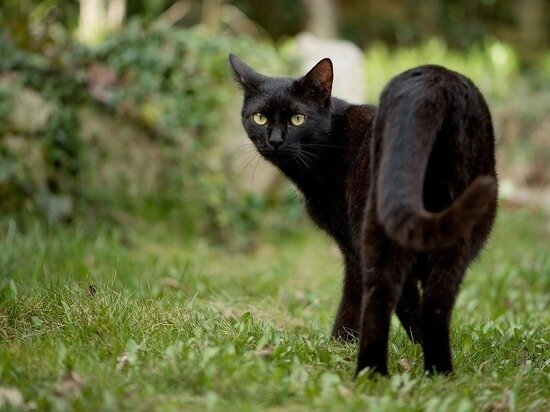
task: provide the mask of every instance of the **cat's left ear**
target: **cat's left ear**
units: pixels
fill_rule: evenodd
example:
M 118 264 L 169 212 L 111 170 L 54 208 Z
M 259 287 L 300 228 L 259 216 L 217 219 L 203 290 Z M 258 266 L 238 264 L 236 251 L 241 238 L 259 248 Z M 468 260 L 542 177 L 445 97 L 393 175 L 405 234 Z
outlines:
M 241 85 L 245 92 L 252 92 L 257 91 L 260 84 L 264 81 L 265 78 L 266 77 L 255 71 L 236 56 L 233 54 L 229 54 L 229 61 L 232 68 L 235 80 Z
M 297 81 L 299 86 L 307 96 L 321 101 L 326 106 L 330 105 L 330 101 L 333 79 L 333 66 L 331 61 L 328 57 L 319 62 L 303 77 Z

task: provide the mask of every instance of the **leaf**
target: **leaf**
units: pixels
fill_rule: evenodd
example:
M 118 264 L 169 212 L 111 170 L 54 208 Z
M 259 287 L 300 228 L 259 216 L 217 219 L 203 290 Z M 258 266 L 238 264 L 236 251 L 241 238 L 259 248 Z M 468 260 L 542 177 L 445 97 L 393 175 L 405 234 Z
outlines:
M 168 277 L 164 277 L 159 280 L 159 283 L 162 289 L 176 290 L 180 289 L 180 285 L 178 281 L 175 279 Z
M 70 308 L 68 304 L 64 301 L 61 302 L 65 315 L 70 325 L 71 323 L 72 325 L 72 317 Z
M 13 298 L 17 298 L 18 294 L 18 288 L 16 284 L 13 280 L 10 279 L 10 290 L 11 288 Z

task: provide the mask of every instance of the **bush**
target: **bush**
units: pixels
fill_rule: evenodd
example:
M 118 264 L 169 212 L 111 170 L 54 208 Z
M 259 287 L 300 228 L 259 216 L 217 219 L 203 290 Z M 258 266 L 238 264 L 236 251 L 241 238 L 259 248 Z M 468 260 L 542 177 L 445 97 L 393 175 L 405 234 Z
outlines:
M 95 48 L 70 43 L 46 56 L 19 48 L 4 32 L 6 46 L 0 54 L 1 135 L 0 186 L 2 210 L 14 212 L 26 204 L 26 210 L 41 213 L 52 220 L 67 219 L 79 213 L 92 211 L 101 214 L 119 210 L 135 212 L 151 206 L 156 217 L 170 215 L 192 231 L 208 233 L 213 239 L 224 240 L 250 231 L 258 221 L 252 218 L 266 203 L 243 189 L 222 148 L 227 128 L 224 111 L 229 100 L 239 101 L 240 97 L 231 77 L 227 61 L 228 52 L 238 53 L 258 66 L 284 69 L 284 62 L 271 45 L 207 33 L 200 28 L 182 29 L 158 26 L 146 27 L 134 20 L 120 32 Z M 17 121 L 17 111 L 30 105 L 16 96 L 30 95 L 38 100 L 44 119 L 30 128 L 26 121 Z M 137 190 L 130 191 L 128 181 L 140 177 L 144 168 L 155 169 L 154 176 L 146 191 L 137 181 Z M 116 119 L 111 130 L 105 129 L 90 136 L 87 124 L 104 122 L 106 118 Z M 144 138 L 122 138 L 117 124 L 132 124 Z M 110 159 L 115 170 L 122 161 L 127 167 L 124 181 L 119 173 L 100 173 L 105 167 L 106 159 Z M 146 153 L 143 157 L 149 164 L 132 164 L 136 158 L 129 155 L 138 149 Z M 28 164 L 29 153 L 38 149 L 38 153 L 33 164 Z
M 517 82 L 520 75 L 518 57 L 511 47 L 504 43 L 496 41 L 487 41 L 483 47 L 478 45 L 465 52 L 458 52 L 447 47 L 443 41 L 434 38 L 414 48 L 401 48 L 391 49 L 380 43 L 376 43 L 368 48 L 365 55 L 368 90 L 368 101 L 373 102 L 377 101 L 380 93 L 383 88 L 392 77 L 408 69 L 425 64 L 438 64 L 459 72 L 467 76 L 477 85 L 487 98 L 493 101 L 501 101 L 510 96 L 512 91 L 510 86 Z

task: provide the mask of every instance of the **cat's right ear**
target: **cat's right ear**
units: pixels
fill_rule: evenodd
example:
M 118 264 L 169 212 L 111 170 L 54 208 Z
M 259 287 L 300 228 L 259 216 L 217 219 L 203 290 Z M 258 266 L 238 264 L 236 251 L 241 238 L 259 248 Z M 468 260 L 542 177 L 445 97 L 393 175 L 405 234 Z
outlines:
M 328 57 L 320 61 L 304 76 L 296 81 L 297 86 L 299 89 L 305 96 L 310 97 L 323 103 L 326 107 L 330 106 L 333 80 L 333 67 L 332 62 Z
M 242 61 L 238 57 L 233 54 L 229 54 L 229 61 L 232 68 L 235 81 L 240 84 L 245 92 L 253 92 L 258 90 L 259 86 L 266 77 L 256 72 Z

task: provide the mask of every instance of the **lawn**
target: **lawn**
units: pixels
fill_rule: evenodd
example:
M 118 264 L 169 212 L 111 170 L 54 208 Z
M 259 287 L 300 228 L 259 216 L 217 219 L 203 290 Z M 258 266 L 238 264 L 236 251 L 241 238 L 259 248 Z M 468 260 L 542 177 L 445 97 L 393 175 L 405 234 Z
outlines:
M 31 223 L 22 231 L 12 222 L 0 230 L 0 409 L 7 408 L 6 398 L 11 396 L 18 409 L 59 410 L 288 410 L 459 411 L 478 410 L 501 411 L 550 411 L 550 230 L 548 216 L 538 212 L 503 210 L 486 252 L 470 269 L 454 313 L 452 344 L 457 372 L 452 376 L 423 377 L 421 350 L 410 343 L 396 321 L 392 326 L 390 350 L 390 378 L 353 377 L 356 346 L 331 341 L 329 331 L 339 297 L 342 265 L 331 241 L 309 225 L 297 228 L 294 234 L 263 236 L 253 251 L 238 254 L 226 247 L 211 247 L 202 239 L 186 239 L 167 224 L 132 221 L 125 230 L 100 225 L 78 224 L 63 228 Z

